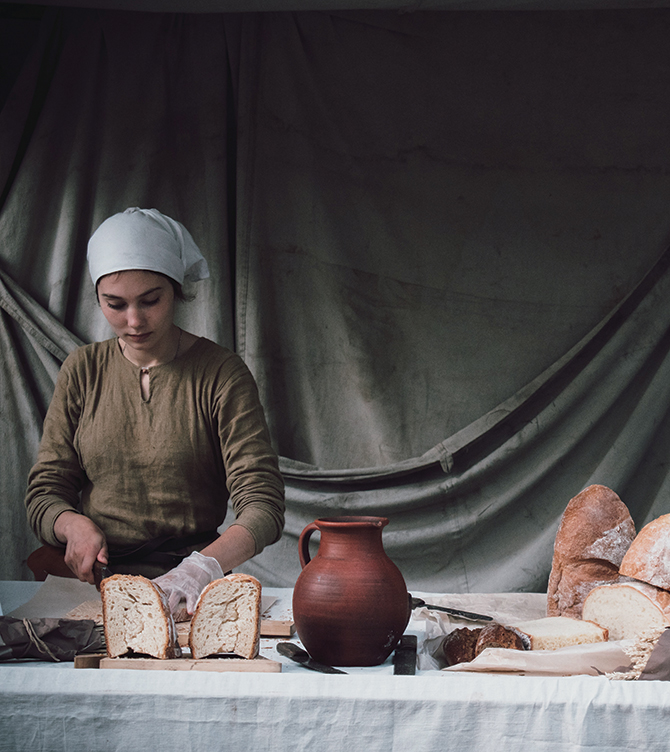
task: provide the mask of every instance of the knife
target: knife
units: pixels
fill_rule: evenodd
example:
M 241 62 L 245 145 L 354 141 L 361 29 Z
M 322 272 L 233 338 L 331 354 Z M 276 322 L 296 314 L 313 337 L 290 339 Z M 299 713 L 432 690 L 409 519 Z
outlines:
M 347 674 L 345 672 L 335 668 L 318 662 L 312 659 L 306 651 L 294 643 L 286 642 L 281 642 L 276 645 L 277 651 L 282 655 L 300 664 L 306 668 L 316 671 L 329 674 Z
M 393 657 L 394 675 L 414 675 L 416 671 L 417 635 L 403 635 L 395 650 Z
M 428 604 L 421 599 L 417 598 L 411 596 L 411 606 L 412 610 L 419 607 L 424 607 L 430 610 L 435 610 L 447 613 L 454 616 L 467 620 L 476 621 L 494 621 L 493 617 L 472 612 L 446 607 Z
M 96 560 L 93 567 L 94 581 L 97 590 L 100 591 L 100 585 L 102 580 L 112 576 L 113 574 L 107 565 L 103 564 Z

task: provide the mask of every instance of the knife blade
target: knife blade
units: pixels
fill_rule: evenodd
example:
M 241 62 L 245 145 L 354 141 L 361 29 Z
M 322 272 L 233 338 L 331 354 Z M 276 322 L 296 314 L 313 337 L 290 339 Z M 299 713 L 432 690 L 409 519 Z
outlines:
M 421 599 L 415 597 L 411 597 L 411 604 L 412 610 L 419 607 L 424 607 L 430 610 L 435 610 L 447 613 L 454 616 L 467 620 L 476 621 L 494 621 L 493 616 L 485 615 L 453 608 L 428 604 Z
M 416 671 L 417 635 L 403 635 L 398 645 L 395 650 L 392 661 L 394 666 L 393 675 L 415 675 Z
M 281 642 L 276 645 L 277 651 L 282 655 L 298 663 L 306 668 L 316 671 L 329 674 L 345 674 L 347 673 L 328 665 L 320 663 L 311 658 L 307 652 L 294 643 L 286 642 Z

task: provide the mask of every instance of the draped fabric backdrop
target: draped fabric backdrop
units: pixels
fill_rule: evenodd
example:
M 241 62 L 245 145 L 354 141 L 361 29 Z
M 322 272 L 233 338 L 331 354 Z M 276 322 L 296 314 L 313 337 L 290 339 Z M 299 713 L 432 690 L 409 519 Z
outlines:
M 670 251 L 670 69 L 667 65 L 669 10 L 536 12 L 282 12 L 199 15 L 80 10 L 47 10 L 35 44 L 0 114 L 0 239 L 2 510 L 0 577 L 28 577 L 24 560 L 37 543 L 25 524 L 23 494 L 59 363 L 77 344 L 111 336 L 93 295 L 85 264 L 86 240 L 104 218 L 129 206 L 156 207 L 187 225 L 209 261 L 212 278 L 197 285 L 197 298 L 180 309 L 178 324 L 237 350 L 255 374 L 287 484 L 287 525 L 283 539 L 243 567 L 269 586 L 293 585 L 299 570 L 295 540 L 304 526 L 320 515 L 372 514 L 390 517 L 383 543 L 412 588 L 439 591 L 537 590 L 546 587 L 556 526 L 569 499 L 589 483 L 604 483 L 619 493 L 639 525 L 670 510 Z

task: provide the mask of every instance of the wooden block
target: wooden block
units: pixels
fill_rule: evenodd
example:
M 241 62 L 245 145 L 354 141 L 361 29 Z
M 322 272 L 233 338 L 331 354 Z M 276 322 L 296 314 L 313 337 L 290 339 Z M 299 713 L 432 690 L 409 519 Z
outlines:
M 234 657 L 214 657 L 202 659 L 196 659 L 184 658 L 163 660 L 151 658 L 102 658 L 99 663 L 100 669 L 160 670 L 183 671 L 193 671 L 191 670 L 222 672 L 258 672 L 281 673 L 281 663 L 259 656 L 258 658 L 250 660 Z
M 83 653 L 75 656 L 74 663 L 74 669 L 83 668 L 99 668 L 100 660 L 107 657 L 107 653 Z
M 295 625 L 293 621 L 285 620 L 261 619 L 260 633 L 261 637 L 291 637 L 295 631 Z

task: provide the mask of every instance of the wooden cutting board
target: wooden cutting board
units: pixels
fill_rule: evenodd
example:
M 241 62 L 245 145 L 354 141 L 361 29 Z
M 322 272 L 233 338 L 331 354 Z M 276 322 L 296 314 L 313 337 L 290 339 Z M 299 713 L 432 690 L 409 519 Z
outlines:
M 250 660 L 236 657 L 229 657 L 197 659 L 185 658 L 163 660 L 152 658 L 109 658 L 105 657 L 100 659 L 99 668 L 104 669 L 189 671 L 238 672 L 254 672 L 281 673 L 281 663 L 262 657 Z

